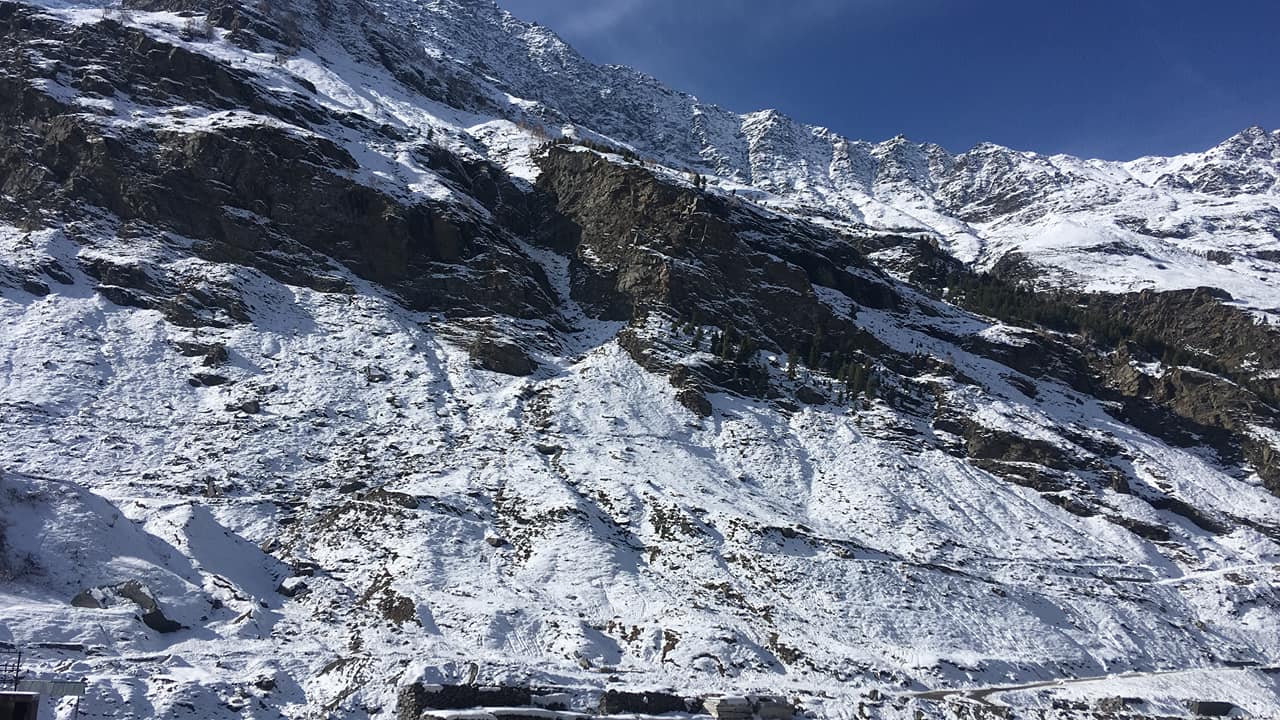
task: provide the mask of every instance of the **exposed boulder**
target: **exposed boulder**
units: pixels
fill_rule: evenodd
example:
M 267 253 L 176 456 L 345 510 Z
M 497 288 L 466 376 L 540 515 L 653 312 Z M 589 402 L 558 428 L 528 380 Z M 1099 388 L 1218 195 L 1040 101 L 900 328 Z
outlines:
M 698 387 L 687 386 L 679 389 L 676 394 L 676 400 L 682 405 L 700 417 L 710 417 L 713 413 L 713 406 L 707 397 Z
M 482 336 L 476 339 L 468 348 L 469 354 L 478 367 L 494 372 L 515 376 L 528 376 L 535 372 L 538 365 L 524 348 L 512 341 Z
M 239 412 L 252 415 L 261 412 L 261 404 L 259 400 L 255 399 L 247 399 L 242 401 L 225 404 L 225 410 L 233 412 Z
M 20 283 L 23 290 L 37 297 L 43 297 L 49 295 L 51 291 L 47 284 L 40 281 L 27 278 Z
M 393 589 L 393 576 L 384 569 L 375 576 L 373 581 L 361 598 L 361 603 L 375 609 L 386 620 L 397 627 L 406 623 L 421 624 L 414 601 Z
M 410 494 L 397 492 L 382 488 L 378 488 L 365 494 L 362 498 L 365 502 L 374 503 L 390 507 L 398 507 L 404 509 L 417 509 L 420 504 L 419 499 Z
M 219 374 L 198 372 L 193 374 L 188 382 L 194 386 L 212 387 L 222 385 L 229 382 L 228 378 Z
M 229 353 L 225 345 L 221 343 L 209 343 L 190 341 L 175 341 L 172 345 L 183 355 L 189 357 L 201 357 L 204 367 L 216 367 L 229 362 Z
M 811 405 L 822 405 L 830 402 L 830 398 L 825 394 L 816 389 L 811 386 L 806 384 L 797 388 L 795 395 L 797 400 L 803 403 Z
M 702 388 L 698 372 L 686 364 L 675 364 L 668 370 L 668 378 L 671 385 L 677 388 L 676 399 L 679 403 L 700 417 L 710 417 L 713 412 L 713 407 Z M 628 347 L 625 341 L 623 347 Z
M 157 599 L 142 583 L 136 580 L 129 580 L 114 585 L 89 588 L 80 592 L 72 599 L 71 604 L 76 607 L 92 609 L 104 609 L 115 604 L 116 600 L 122 598 L 136 604 L 142 611 L 141 621 L 150 628 L 162 633 L 170 633 L 185 629 L 183 625 L 166 617 Z
M 304 594 L 310 589 L 303 578 L 299 577 L 284 578 L 278 585 L 275 591 L 286 598 L 294 598 Z
M 110 606 L 110 595 L 101 588 L 88 588 L 78 593 L 71 601 L 71 605 L 75 607 L 91 609 L 103 609 Z
M 547 443 L 536 442 L 532 445 L 536 451 L 543 455 L 550 456 L 556 456 L 563 452 L 563 447 L 559 445 Z

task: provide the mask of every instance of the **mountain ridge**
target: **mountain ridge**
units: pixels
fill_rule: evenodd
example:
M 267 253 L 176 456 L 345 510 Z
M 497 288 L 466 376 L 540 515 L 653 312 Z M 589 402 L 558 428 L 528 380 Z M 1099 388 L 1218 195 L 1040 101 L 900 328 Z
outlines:
M 556 123 L 575 123 L 666 165 L 719 177 L 725 190 L 761 194 L 757 199 L 784 212 L 888 231 L 931 234 L 960 259 L 990 270 L 1006 255 L 1047 236 L 1062 238 L 1055 246 L 1021 254 L 1044 267 L 1052 283 L 1082 288 L 1126 291 L 1087 263 L 1069 262 L 1068 253 L 1089 258 L 1094 247 L 1116 263 L 1115 246 L 1129 244 L 1143 248 L 1125 259 L 1128 277 L 1150 276 L 1150 288 L 1190 288 L 1182 273 L 1161 272 L 1158 264 L 1190 265 L 1255 309 L 1272 309 L 1265 300 L 1276 269 L 1267 258 L 1280 248 L 1280 221 L 1276 209 L 1280 164 L 1275 149 L 1280 132 L 1249 128 L 1204 152 L 1118 162 L 1024 152 L 985 142 L 959 154 L 899 137 L 877 143 L 848 139 L 824 127 L 802 124 L 773 109 L 739 114 L 668 88 L 656 79 L 621 66 L 600 67 L 583 58 L 548 29 L 523 23 L 496 5 L 431 3 L 417 9 L 388 2 L 389 12 L 421 13 L 420 25 L 433 25 L 434 52 L 446 58 L 455 45 L 462 60 L 487 53 L 472 50 L 465 39 L 485 33 L 483 49 L 509 45 L 500 54 L 511 92 L 538 104 L 518 111 L 553 135 L 567 130 Z M 1109 217 L 1132 212 L 1158 237 L 1116 226 Z M 1211 251 L 1232 255 L 1227 265 L 1188 256 Z M 463 32 L 450 22 L 461 13 L 484 31 Z M 1247 135 L 1258 151 L 1241 156 L 1237 147 Z M 1173 240 L 1161 226 L 1174 225 L 1184 237 Z M 902 162 L 916 166 L 914 174 L 903 174 Z M 548 45 L 556 62 L 543 63 Z M 1234 199 L 1226 210 L 1217 207 L 1223 198 Z M 1049 214 L 1066 225 L 1044 224 Z M 519 69 L 532 60 L 538 72 Z M 1170 262 L 1147 262 L 1154 255 Z

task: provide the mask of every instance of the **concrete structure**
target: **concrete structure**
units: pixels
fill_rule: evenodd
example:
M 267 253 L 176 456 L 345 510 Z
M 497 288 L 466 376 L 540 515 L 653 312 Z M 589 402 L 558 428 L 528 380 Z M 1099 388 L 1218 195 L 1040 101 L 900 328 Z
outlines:
M 40 694 L 32 692 L 4 690 L 0 692 L 0 720 L 36 720 L 38 715 Z
M 1230 717 L 1239 709 L 1233 703 L 1222 701 L 1191 701 L 1186 704 L 1191 713 L 1199 717 Z
M 704 702 L 704 706 L 711 715 L 718 720 L 752 720 L 755 711 L 754 704 L 750 698 L 741 696 L 720 696 L 707 698 Z
M 83 680 L 75 681 L 53 680 L 19 680 L 16 690 L 23 692 L 36 693 L 49 698 L 59 698 L 68 696 L 83 697 L 86 692 L 87 683 Z
M 756 698 L 755 709 L 757 717 L 761 720 L 792 720 L 796 713 L 794 706 L 784 698 L 775 696 L 761 696 Z

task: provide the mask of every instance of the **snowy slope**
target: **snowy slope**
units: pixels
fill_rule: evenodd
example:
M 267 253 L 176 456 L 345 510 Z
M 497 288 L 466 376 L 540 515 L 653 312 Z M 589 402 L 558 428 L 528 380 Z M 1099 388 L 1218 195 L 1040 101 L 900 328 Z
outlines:
M 940 712 L 909 693 L 1102 677 L 1063 692 L 1093 698 L 1144 690 L 1163 712 L 1179 713 L 1183 699 L 1213 699 L 1229 666 L 1236 700 L 1259 715 L 1280 707 L 1280 613 L 1280 503 L 1245 466 L 1227 464 L 1205 447 L 1176 447 L 1116 418 L 1111 405 L 1050 376 L 1025 374 L 974 349 L 977 340 L 1013 353 L 1029 342 L 1020 330 L 970 315 L 895 283 L 899 307 L 860 307 L 842 291 L 816 284 L 809 291 L 892 351 L 937 363 L 909 378 L 943 409 L 988 431 L 1033 440 L 1065 456 L 1088 456 L 1105 446 L 1105 466 L 1070 466 L 1053 476 L 1070 487 L 1047 493 L 982 468 L 963 453 L 963 440 L 904 404 L 793 404 L 712 391 L 707 418 L 680 404 L 668 378 L 642 368 L 617 340 L 623 329 L 667 342 L 682 362 L 707 359 L 666 317 L 628 322 L 591 319 L 570 292 L 572 257 L 515 237 L 509 246 L 545 278 L 551 307 L 541 318 L 480 317 L 410 308 L 402 293 L 326 258 L 326 285 L 288 280 L 243 263 L 200 257 L 196 239 L 142 231 L 106 214 L 26 224 L 15 212 L 0 227 L 1 278 L 42 278 L 48 292 L 6 280 L 0 305 L 0 538 L 0 640 L 29 648 L 33 673 L 89 678 L 81 717 L 393 717 L 396 689 L 414 679 L 567 685 L 585 697 L 606 687 L 710 692 L 781 691 L 824 716 L 850 717 L 871 690 L 895 694 L 881 717 Z M 331 173 L 395 198 L 495 224 L 494 212 L 426 151 L 496 162 L 525 190 L 540 172 L 532 157 L 545 131 L 624 143 L 664 164 L 652 172 L 683 188 L 685 168 L 715 172 L 710 193 L 732 191 L 768 210 L 833 225 L 941 235 L 967 260 L 990 265 L 1012 249 L 1062 271 L 1061 282 L 1101 289 L 1205 285 L 1204 269 L 1219 268 L 1211 281 L 1256 308 L 1277 305 L 1267 280 L 1274 261 L 1246 255 L 1274 247 L 1276 136 L 1252 132 L 1206 154 L 1119 164 L 1035 156 L 986 145 L 959 156 L 901 139 L 861 144 L 769 112 L 740 116 L 695 101 L 627 69 L 592 67 L 547 30 L 520 23 L 487 2 L 408 3 L 340 4 L 330 29 L 307 23 L 299 50 L 240 46 L 220 27 L 207 39 L 183 38 L 184 16 L 135 9 L 126 25 L 244 73 L 246 84 L 287 105 L 216 107 L 116 92 L 94 94 L 69 75 L 31 81 L 113 138 L 151 131 L 172 144 L 265 127 L 313 148 L 327 140 L 355 160 Z M 104 269 L 234 298 L 229 313 L 184 326 L 163 310 L 125 302 Z M 518 378 L 477 369 L 468 349 L 478 325 L 539 336 L 537 372 Z M 117 593 L 106 608 L 72 606 L 80 591 L 138 581 L 182 630 L 164 634 L 139 619 L 143 607 Z M 392 44 L 426 73 L 418 88 L 378 58 L 383 44 L 408 38 L 423 49 Z M 103 11 L 88 4 L 42 3 L 61 22 L 99 24 Z M 1114 241 L 1145 248 L 1092 263 L 1087 248 Z M 759 357 L 778 386 L 793 388 L 779 358 Z M 517 272 L 515 263 L 483 276 L 476 262 L 472 285 Z M 1201 257 L 1206 248 L 1234 252 L 1231 266 Z M 1174 687 L 1153 674 L 1168 670 L 1188 680 Z M 204 361 L 211 347 L 226 348 L 225 364 Z M 1125 492 L 1104 481 L 1112 470 L 1127 478 Z
M 186 381 L 201 365 L 173 348 L 193 336 L 150 311 L 116 307 L 80 281 L 46 298 L 7 294 L 3 304 L 5 514 L 12 551 L 29 554 L 34 565 L 2 593 L 7 641 L 68 644 L 37 653 L 36 668 L 88 675 L 93 689 L 80 715 L 98 717 L 146 702 L 157 716 L 173 716 L 189 705 L 202 717 L 286 715 L 332 706 L 354 716 L 389 712 L 396 683 L 423 670 L 457 680 L 474 661 L 487 680 L 699 690 L 765 689 L 816 697 L 840 679 L 839 699 L 873 687 L 985 684 L 1275 661 L 1280 624 L 1275 595 L 1280 544 L 1244 527 L 1220 537 L 1121 494 L 1104 494 L 1103 503 L 1172 528 L 1173 542 L 1153 544 L 1099 517 L 1081 518 L 948 454 L 908 441 L 912 418 L 881 404 L 860 412 L 825 406 L 784 414 L 766 402 L 717 395 L 715 416 L 703 421 L 676 404 L 666 383 L 638 367 L 610 339 L 617 325 L 595 325 L 566 340 L 585 349 L 526 381 L 476 370 L 429 318 L 406 312 L 366 285 L 357 296 L 327 296 L 239 270 L 231 279 L 255 308 L 248 325 L 198 331 L 199 341 L 225 343 L 232 357 L 228 385 L 195 388 Z M 1172 487 L 1205 510 L 1275 521 L 1280 500 L 1233 479 L 1198 457 L 1126 428 L 1064 386 L 1042 385 L 1043 400 L 1029 405 L 986 361 L 949 348 L 967 371 L 991 384 L 991 397 L 959 386 L 953 397 L 986 426 L 1028 428 L 1059 444 L 1063 426 L 1121 441 L 1139 477 Z M 85 586 L 139 578 L 187 630 L 164 636 L 139 625 L 128 603 L 105 610 L 71 608 L 66 601 Z M 73 263 L 65 240 L 11 234 L 5 257 L 33 253 Z M 905 318 L 877 314 L 866 321 L 892 343 L 930 342 L 897 329 Z M 293 601 L 273 591 L 288 567 L 316 569 Z M 263 399 L 259 415 L 226 410 L 248 395 Z M 367 381 L 369 366 L 389 369 L 389 380 Z

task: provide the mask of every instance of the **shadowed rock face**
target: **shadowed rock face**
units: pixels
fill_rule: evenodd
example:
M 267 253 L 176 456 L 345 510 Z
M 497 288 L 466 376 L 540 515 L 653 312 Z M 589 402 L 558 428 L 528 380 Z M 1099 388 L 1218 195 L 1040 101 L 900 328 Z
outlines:
M 146 626 L 161 633 L 172 633 L 185 629 L 183 625 L 166 617 L 157 599 L 138 580 L 128 580 L 112 586 L 84 589 L 71 600 L 72 607 L 91 609 L 101 609 L 109 607 L 121 597 L 137 605 L 142 612 L 141 619 Z
M 512 342 L 490 338 L 480 337 L 469 347 L 469 354 L 478 366 L 491 371 L 514 376 L 526 376 L 531 374 L 537 369 L 537 364 L 522 347 Z
M 738 328 L 757 337 L 764 346 L 784 351 L 808 345 L 815 335 L 825 335 L 833 349 L 857 334 L 851 318 L 839 316 L 818 298 L 813 285 L 836 288 L 863 305 L 879 308 L 893 307 L 900 301 L 889 283 L 842 238 L 824 234 L 811 227 L 760 216 L 740 205 L 658 178 L 642 167 L 611 163 L 596 154 L 552 147 L 542 159 L 538 189 L 549 194 L 558 214 L 551 242 L 571 255 L 572 295 L 599 317 L 626 320 L 652 310 L 667 309 L 698 322 Z
M 1146 362 L 1153 360 L 1143 348 L 1124 346 L 1107 358 L 1095 358 L 1095 369 L 1106 387 L 1129 400 L 1129 416 L 1153 434 L 1164 437 L 1190 435 L 1180 442 L 1211 444 L 1224 457 L 1242 456 L 1261 476 L 1267 488 L 1280 496 L 1280 467 L 1274 450 L 1250 429 L 1255 426 L 1274 427 L 1280 419 L 1280 334 L 1256 322 L 1246 311 L 1223 304 L 1224 293 L 1207 287 L 1194 290 L 1089 296 L 1087 303 L 1133 328 L 1139 334 L 1166 348 L 1166 365 L 1157 377 L 1135 370 L 1135 352 Z M 1141 422 L 1143 403 L 1169 413 L 1165 421 Z
M 1250 390 L 1274 406 L 1280 404 L 1280 377 L 1271 376 L 1280 368 L 1280 333 L 1259 323 L 1247 313 L 1223 303 L 1231 299 L 1228 294 L 1212 287 L 1189 290 L 1088 296 L 1088 304 L 1132 327 L 1135 331 L 1157 338 L 1170 348 L 1185 351 L 1189 362 L 1214 370 L 1229 373 L 1236 382 L 1248 384 Z
M 0 5 L 0 36 L 13 48 L 50 36 L 60 39 L 55 58 L 78 90 L 111 94 L 127 87 L 133 100 L 159 108 L 175 103 L 198 103 L 208 109 L 238 108 L 265 113 L 302 126 L 241 125 L 233 121 L 192 124 L 191 130 L 138 128 L 107 134 L 91 119 L 30 85 L 29 77 L 40 74 L 16 51 L 8 53 L 0 104 L 0 131 L 7 139 L 0 160 L 0 191 L 6 195 L 5 214 L 33 216 L 56 207 L 68 217 L 83 216 L 93 208 L 107 211 L 123 221 L 194 239 L 196 253 L 206 259 L 254 266 L 279 279 L 325 291 L 332 288 L 323 273 L 331 257 L 366 278 L 395 290 L 410 307 L 468 314 L 498 312 L 518 317 L 545 317 L 555 313 L 542 270 L 517 251 L 502 231 L 441 204 L 406 203 L 354 179 L 358 166 L 349 153 L 329 139 L 303 129 L 311 123 L 331 130 L 347 119 L 331 115 L 304 100 L 289 105 L 273 99 L 242 76 L 202 56 L 165 45 L 110 21 L 68 29 L 12 4 Z M 493 203 L 516 195 L 508 183 L 481 166 L 424 151 L 420 160 L 426 165 L 448 160 L 441 175 L 464 182 Z
M 837 288 L 860 305 L 889 309 L 902 304 L 893 289 L 843 240 L 783 221 L 762 218 L 741 207 L 658 178 L 641 167 L 613 164 L 595 154 L 554 147 L 544 155 L 538 186 L 555 206 L 548 243 L 571 254 L 572 296 L 599 317 L 630 320 L 656 309 L 701 322 L 742 329 L 777 351 L 805 347 L 818 335 L 827 338 L 824 349 L 856 347 L 894 371 L 910 375 L 911 361 L 859 336 L 856 318 L 840 317 L 816 298 L 814 285 Z M 1126 398 L 1124 417 L 1178 444 L 1207 443 L 1228 463 L 1246 459 L 1274 486 L 1274 453 L 1242 431 L 1252 422 L 1270 422 L 1275 410 L 1268 402 L 1275 380 L 1261 380 L 1246 389 L 1219 375 L 1174 368 L 1157 380 L 1130 368 L 1127 355 L 1079 338 L 1070 341 L 1043 332 L 1011 347 L 976 336 L 950 338 L 960 346 L 1034 378 L 1054 378 L 1091 395 Z M 1085 303 L 1174 348 L 1222 348 L 1215 361 L 1243 381 L 1280 363 L 1276 335 L 1237 310 L 1224 306 L 1214 293 L 1204 290 L 1115 296 L 1061 296 L 1056 303 Z M 703 366 L 692 383 L 687 368 L 671 378 L 683 402 L 700 414 L 706 409 L 690 385 L 709 384 L 767 397 L 772 391 L 735 371 Z M 667 371 L 636 335 L 628 335 L 623 343 L 646 367 Z M 976 456 L 986 461 L 1039 462 L 1018 452 L 1000 454 L 1000 446 L 983 445 Z M 932 261 L 929 265 L 953 270 L 955 264 Z M 926 272 L 926 288 L 938 278 Z

